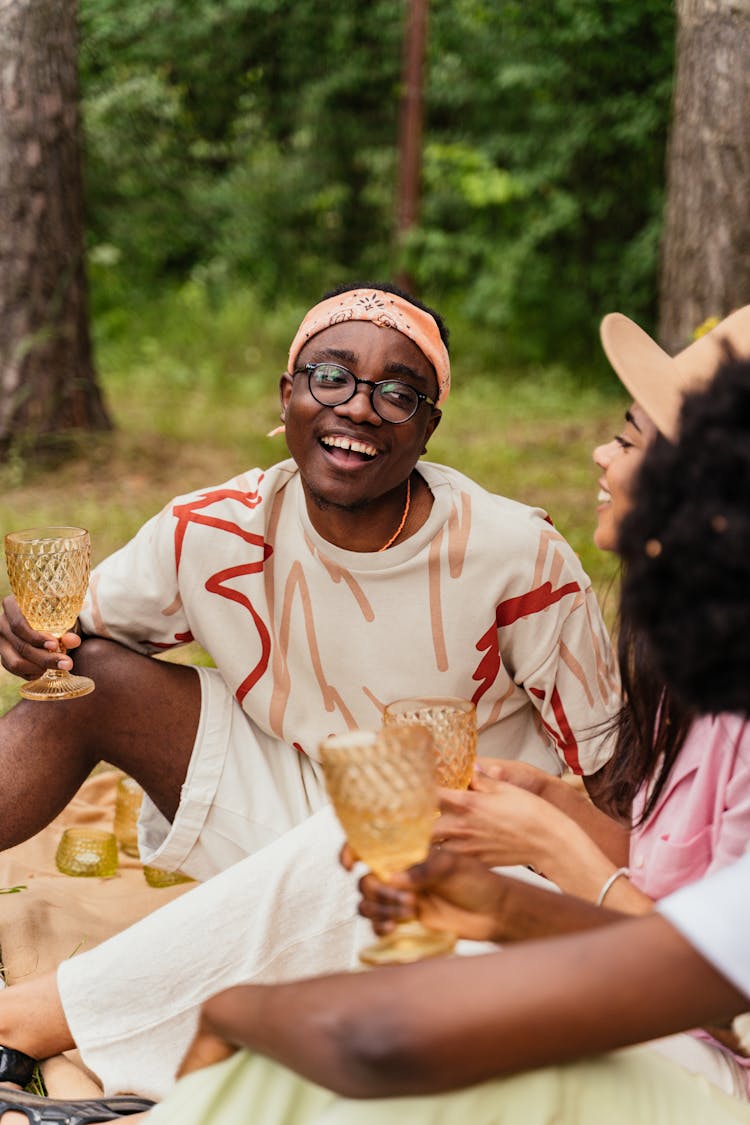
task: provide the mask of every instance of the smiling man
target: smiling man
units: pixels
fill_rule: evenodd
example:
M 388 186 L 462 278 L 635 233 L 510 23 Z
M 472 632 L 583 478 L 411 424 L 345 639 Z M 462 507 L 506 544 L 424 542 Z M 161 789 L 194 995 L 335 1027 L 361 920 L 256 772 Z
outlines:
M 24 700 L 0 721 L 1 845 L 10 846 L 37 830 L 63 806 L 101 756 L 140 780 L 148 795 L 140 827 L 143 859 L 205 878 L 277 838 L 325 802 L 317 745 L 331 732 L 379 726 L 384 705 L 394 698 L 420 694 L 462 696 L 476 702 L 482 754 L 525 759 L 559 774 L 564 765 L 585 776 L 595 773 L 609 757 L 604 723 L 620 704 L 608 644 L 588 579 L 566 543 L 541 511 L 489 493 L 453 469 L 420 461 L 451 389 L 447 334 L 438 315 L 389 286 L 349 288 L 326 297 L 308 312 L 294 337 L 279 388 L 290 460 L 173 500 L 123 548 L 95 569 L 79 629 L 85 639 L 74 660 L 93 675 L 98 689 L 88 697 L 46 709 Z M 72 664 L 23 620 L 13 599 L 7 599 L 0 629 L 0 651 L 6 669 L 29 678 L 48 666 Z M 148 656 L 193 639 L 207 650 L 217 667 L 196 669 L 155 662 Z M 21 785 L 38 800 L 14 801 Z
M 451 389 L 447 334 L 438 315 L 390 286 L 360 286 L 330 294 L 307 313 L 294 339 L 279 389 L 290 459 L 174 500 L 93 573 L 78 636 L 67 636 L 78 669 L 94 676 L 94 694 L 47 708 L 25 700 L 0 720 L 0 846 L 8 847 L 38 830 L 60 810 L 101 756 L 140 781 L 147 794 L 140 822 L 141 859 L 209 881 L 174 903 L 162 926 L 162 911 L 59 970 L 64 1026 L 46 1021 L 44 1040 L 2 1041 L 27 1051 L 60 1049 L 75 1038 L 88 1064 L 113 1088 L 163 1093 L 191 1037 L 202 998 L 244 980 L 345 967 L 356 951 L 354 890 L 335 862 L 341 834 L 326 805 L 317 747 L 329 733 L 378 727 L 387 702 L 410 695 L 459 696 L 477 703 L 480 754 L 526 760 L 556 774 L 566 766 L 588 777 L 607 762 L 619 696 L 609 646 L 589 580 L 544 512 L 489 493 L 455 469 L 420 461 Z M 5 668 L 27 678 L 72 661 L 51 651 L 50 637 L 32 631 L 10 597 L 0 624 L 0 652 Z M 212 657 L 216 668 L 191 668 L 150 660 L 150 655 L 195 638 Z M 206 941 L 206 919 L 221 920 L 221 933 Z M 142 988 L 149 957 L 154 959 L 151 986 Z M 127 965 L 138 966 L 140 987 L 128 980 Z
M 309 510 L 318 509 L 312 517 L 323 538 L 359 552 L 384 551 L 422 527 L 433 505 L 429 488 L 414 466 L 442 417 L 436 403 L 443 400 L 449 389 L 449 365 L 447 351 L 432 315 L 413 305 L 407 316 L 402 309 L 408 303 L 394 294 L 362 293 L 352 309 L 344 296 L 323 302 L 313 320 L 304 322 L 290 350 L 290 372 L 282 377 L 282 401 L 289 418 L 286 427 L 287 444 L 299 469 Z M 367 510 L 369 518 L 352 520 L 351 514 Z M 351 320 L 336 319 L 345 312 L 354 314 Z M 378 371 L 377 382 L 363 376 Z M 356 319 L 362 313 L 373 316 L 371 320 Z

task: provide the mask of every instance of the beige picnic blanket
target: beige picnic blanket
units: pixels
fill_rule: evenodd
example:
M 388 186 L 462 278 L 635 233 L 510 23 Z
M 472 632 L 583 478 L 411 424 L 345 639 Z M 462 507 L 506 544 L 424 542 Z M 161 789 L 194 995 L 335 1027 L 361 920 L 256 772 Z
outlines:
M 0 894 L 0 947 L 6 979 L 10 987 L 55 967 L 63 960 L 89 949 L 192 887 L 191 882 L 158 889 L 146 883 L 139 861 L 120 852 L 118 873 L 109 878 L 65 876 L 56 870 L 54 856 L 64 828 L 81 824 L 112 829 L 116 785 L 122 773 L 108 768 L 91 776 L 56 820 L 38 835 L 0 855 L 0 891 L 17 886 L 25 887 L 16 893 Z M 87 1091 L 55 1086 L 53 1069 L 44 1072 L 50 1092 L 63 1096 L 85 1096 Z

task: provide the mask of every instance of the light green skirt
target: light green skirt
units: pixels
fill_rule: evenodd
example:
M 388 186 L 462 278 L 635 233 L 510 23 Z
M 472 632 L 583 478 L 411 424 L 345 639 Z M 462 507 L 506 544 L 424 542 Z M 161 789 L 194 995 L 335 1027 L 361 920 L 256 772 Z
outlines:
M 453 1093 L 418 1097 L 354 1100 L 338 1097 L 264 1058 L 242 1051 L 223 1062 L 183 1078 L 170 1096 L 150 1113 L 154 1125 L 390 1125 L 402 1121 L 414 1125 L 570 1125 L 634 1125 L 641 1122 L 653 1125 L 719 1125 L 739 1122 L 750 1125 L 750 1105 L 723 1093 L 701 1076 L 695 1076 L 645 1048 L 633 1048 L 583 1062 L 491 1081 Z

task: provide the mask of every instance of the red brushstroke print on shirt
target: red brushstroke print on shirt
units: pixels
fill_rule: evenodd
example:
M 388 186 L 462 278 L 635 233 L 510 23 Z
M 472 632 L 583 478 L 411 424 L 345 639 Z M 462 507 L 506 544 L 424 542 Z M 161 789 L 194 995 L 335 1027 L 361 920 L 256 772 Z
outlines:
M 496 608 L 495 621 L 477 643 L 477 651 L 485 653 L 475 671 L 472 678 L 480 683 L 472 698 L 475 705 L 495 682 L 501 666 L 498 629 L 508 626 L 522 618 L 540 612 L 546 608 L 555 604 L 564 597 L 578 592 L 580 588 L 576 582 L 570 582 L 554 591 L 550 582 L 545 582 L 538 588 L 500 603 Z
M 576 774 L 580 776 L 583 772 L 579 759 L 577 743 L 569 724 L 557 688 L 554 688 L 550 700 L 558 727 L 557 730 L 542 717 L 542 721 L 545 728 L 552 737 L 563 755 L 568 766 Z M 544 700 L 545 694 L 541 689 L 531 688 L 531 693 L 540 699 Z
M 173 642 L 160 642 L 141 640 L 139 643 L 145 646 L 149 645 L 152 647 L 164 650 L 168 650 L 176 646 L 186 643 L 190 643 L 195 639 L 190 631 L 183 633 L 176 633 L 175 638 Z
M 273 547 L 264 538 L 241 527 L 233 521 L 208 515 L 201 510 L 215 503 L 226 500 L 234 500 L 242 506 L 252 510 L 263 501 L 257 489 L 248 492 L 232 489 L 218 489 L 182 505 L 174 505 L 173 512 L 178 524 L 175 530 L 175 566 L 179 570 L 183 543 L 188 526 L 192 523 L 210 527 L 235 535 L 249 544 L 258 547 L 262 552 L 262 558 L 220 571 L 208 578 L 205 583 L 206 590 L 242 605 L 252 616 L 261 645 L 261 654 L 256 664 L 242 682 L 235 694 L 240 705 L 247 694 L 267 669 L 271 646 L 268 628 L 246 595 L 226 583 L 232 579 L 250 574 L 262 572 L 266 561 L 273 554 Z M 262 474 L 257 481 L 259 485 L 263 478 Z
M 182 505 L 175 505 L 173 511 L 177 524 L 175 532 L 175 559 L 176 569 L 179 573 L 183 541 L 189 524 L 194 523 L 213 527 L 230 532 L 250 543 L 263 544 L 267 551 L 265 559 L 272 553 L 272 548 L 256 535 L 241 528 L 234 522 L 202 514 L 198 515 L 198 510 L 227 499 L 233 499 L 242 506 L 253 510 L 263 501 L 257 489 L 248 492 L 232 489 L 218 489 Z M 258 478 L 258 484 L 262 483 L 263 475 Z

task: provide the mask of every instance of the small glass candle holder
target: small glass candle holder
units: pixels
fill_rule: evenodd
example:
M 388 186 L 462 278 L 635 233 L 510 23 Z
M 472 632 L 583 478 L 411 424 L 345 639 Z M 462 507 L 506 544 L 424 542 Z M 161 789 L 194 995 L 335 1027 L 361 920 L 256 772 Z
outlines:
M 55 861 L 59 871 L 70 876 L 105 877 L 112 876 L 117 871 L 118 865 L 117 841 L 114 833 L 95 828 L 73 827 L 65 830 L 58 846 Z
M 144 864 L 143 869 L 144 877 L 149 885 L 156 888 L 160 888 L 193 881 L 192 878 L 178 871 L 168 871 Z
M 143 796 L 143 789 L 134 779 L 128 776 L 124 776 L 118 782 L 116 789 L 116 799 L 113 828 L 120 847 L 125 854 L 132 857 L 139 858 L 138 835 L 138 822 Z

